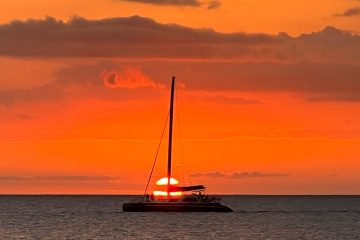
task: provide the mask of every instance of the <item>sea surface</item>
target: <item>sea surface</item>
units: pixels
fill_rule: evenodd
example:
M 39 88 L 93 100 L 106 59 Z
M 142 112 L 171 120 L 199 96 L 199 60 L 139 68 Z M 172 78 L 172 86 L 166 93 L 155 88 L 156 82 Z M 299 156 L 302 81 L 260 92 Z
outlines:
M 134 213 L 122 212 L 122 202 L 136 200 L 137 196 L 71 196 L 64 195 L 42 196 L 19 196 L 1 195 L 0 200 L 0 239 L 114 239 L 327 239 L 360 239 L 360 196 L 222 196 L 222 202 L 234 209 L 234 213 Z

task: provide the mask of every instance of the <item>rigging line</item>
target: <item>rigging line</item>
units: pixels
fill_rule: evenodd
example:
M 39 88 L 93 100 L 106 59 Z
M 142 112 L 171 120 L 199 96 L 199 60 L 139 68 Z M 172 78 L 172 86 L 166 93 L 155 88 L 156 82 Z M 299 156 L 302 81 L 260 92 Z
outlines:
M 182 168 L 182 175 L 183 181 L 185 184 L 185 169 L 184 165 L 183 154 L 181 132 L 180 117 L 179 113 L 178 100 L 178 89 L 175 93 L 176 103 L 176 116 L 178 124 L 179 142 L 180 152 L 180 156 Z
M 170 111 L 167 116 L 164 128 L 162 132 L 162 133 L 158 147 L 156 153 L 154 161 L 152 167 L 147 183 L 144 193 L 144 197 L 145 197 L 149 186 L 149 184 L 151 180 L 152 176 L 156 163 L 158 155 L 161 145 L 166 128 L 169 118 Z

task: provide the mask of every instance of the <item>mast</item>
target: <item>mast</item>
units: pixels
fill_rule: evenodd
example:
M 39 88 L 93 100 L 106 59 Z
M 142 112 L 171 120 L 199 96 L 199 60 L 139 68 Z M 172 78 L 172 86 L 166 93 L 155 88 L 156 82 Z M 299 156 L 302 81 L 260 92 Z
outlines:
M 172 143 L 173 125 L 173 112 L 174 106 L 173 108 L 174 102 L 174 96 L 175 80 L 175 76 L 172 77 L 171 92 L 170 102 L 169 121 L 169 135 L 168 154 L 168 164 L 167 175 L 168 181 L 167 188 L 168 196 L 170 193 L 170 185 L 171 173 L 172 155 Z

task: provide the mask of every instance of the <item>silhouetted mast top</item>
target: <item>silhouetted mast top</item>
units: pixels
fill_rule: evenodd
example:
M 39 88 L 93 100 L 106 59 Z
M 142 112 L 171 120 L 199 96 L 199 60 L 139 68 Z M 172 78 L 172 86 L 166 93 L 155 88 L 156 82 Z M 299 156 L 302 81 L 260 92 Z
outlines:
M 174 98 L 175 80 L 175 76 L 172 77 L 171 92 L 170 102 L 169 121 L 169 135 L 168 154 L 168 169 L 167 173 L 168 183 L 168 195 L 170 192 L 170 183 L 171 173 L 172 155 L 172 141 L 173 123 L 173 112 Z

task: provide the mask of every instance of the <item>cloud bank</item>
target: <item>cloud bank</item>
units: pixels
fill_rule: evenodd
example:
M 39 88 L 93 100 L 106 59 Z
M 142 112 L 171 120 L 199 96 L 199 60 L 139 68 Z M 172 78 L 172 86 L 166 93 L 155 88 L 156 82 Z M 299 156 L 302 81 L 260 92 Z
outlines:
M 309 102 L 324 101 L 360 101 L 360 36 L 328 26 L 320 31 L 292 37 L 285 33 L 276 35 L 236 33 L 221 33 L 208 29 L 195 29 L 173 24 L 162 24 L 148 18 L 134 16 L 128 17 L 92 20 L 76 17 L 67 22 L 59 21 L 50 17 L 40 20 L 15 21 L 0 25 L 0 57 L 29 57 L 47 59 L 63 57 L 92 59 L 98 63 L 73 65 L 57 70 L 48 83 L 27 89 L 0 90 L 0 104 L 9 104 L 21 102 L 53 101 L 69 97 L 121 100 L 131 99 L 136 95 L 134 91 L 138 91 L 138 98 L 158 93 L 148 89 L 156 89 L 167 85 L 169 77 L 176 74 L 189 90 L 226 91 L 260 91 L 300 93 L 305 95 L 304 100 Z M 223 103 L 242 104 L 259 103 L 255 100 L 240 98 L 206 97 L 202 100 Z M 106 61 L 101 61 L 97 59 L 105 57 Z
M 219 8 L 221 6 L 221 2 L 217 0 L 214 0 L 209 2 L 205 1 L 193 0 L 116 0 L 114 1 L 132 2 L 137 3 L 150 4 L 160 6 L 167 6 L 186 7 L 200 7 L 205 5 L 208 10 L 211 10 Z
M 206 172 L 194 173 L 189 176 L 191 177 L 220 177 L 236 179 L 252 178 L 271 177 L 288 177 L 291 175 L 284 173 L 266 173 L 254 171 L 255 172 L 235 172 L 230 174 L 226 174 L 222 172 Z
M 201 3 L 197 0 L 121 0 L 119 1 L 134 2 L 143 3 L 147 4 L 162 5 L 183 6 L 190 6 L 197 7 L 201 5 Z M 116 0 L 118 1 L 120 0 Z
M 7 24 L 0 25 L 0 55 L 4 56 L 35 57 L 95 57 L 140 58 L 208 58 L 229 57 L 239 55 L 248 55 L 249 48 L 258 53 L 255 46 L 273 44 L 280 40 L 275 37 L 264 34 L 226 33 L 219 33 L 209 29 L 193 29 L 174 24 L 161 24 L 150 19 L 137 16 L 132 17 L 116 18 L 97 20 L 92 20 L 76 17 L 67 22 L 58 21 L 51 17 L 41 20 L 14 21 Z
M 216 0 L 209 2 L 207 9 L 208 8 L 210 10 L 216 9 L 220 7 L 222 4 L 220 1 L 217 1 Z
M 0 104 L 13 104 L 19 102 L 29 103 L 40 102 L 52 102 L 69 98 L 78 99 L 85 98 L 118 101 L 125 101 L 135 99 L 150 99 L 161 96 L 163 87 L 169 85 L 169 77 L 175 73 L 179 80 L 186 85 L 187 90 L 203 90 L 211 92 L 224 91 L 254 92 L 259 91 L 296 93 L 302 95 L 304 100 L 309 102 L 330 101 L 360 101 L 360 68 L 358 64 L 314 63 L 307 62 L 290 64 L 272 63 L 230 63 L 208 62 L 178 62 L 156 61 L 137 63 L 119 63 L 115 61 L 100 61 L 93 64 L 79 64 L 60 69 L 54 72 L 52 81 L 45 84 L 26 89 L 0 90 Z M 225 104 L 260 104 L 262 100 L 206 94 L 201 96 L 195 96 L 195 100 Z
M 354 8 L 350 8 L 341 13 L 334 14 L 334 16 L 339 17 L 351 17 L 360 15 L 360 7 L 352 7 Z
M 290 37 L 285 32 L 278 35 L 235 33 L 222 33 L 209 29 L 195 29 L 173 24 L 164 24 L 158 23 L 151 19 L 138 16 L 94 20 L 90 20 L 78 17 L 73 18 L 67 22 L 59 21 L 51 17 L 40 20 L 15 21 L 0 25 L 0 56 L 25 57 L 84 57 L 93 58 L 97 57 L 114 58 L 143 58 L 218 60 L 249 62 L 294 62 L 303 61 L 320 62 L 324 61 L 339 62 L 360 62 L 360 37 L 332 27 L 328 27 L 321 31 L 309 34 L 303 34 L 297 37 Z

